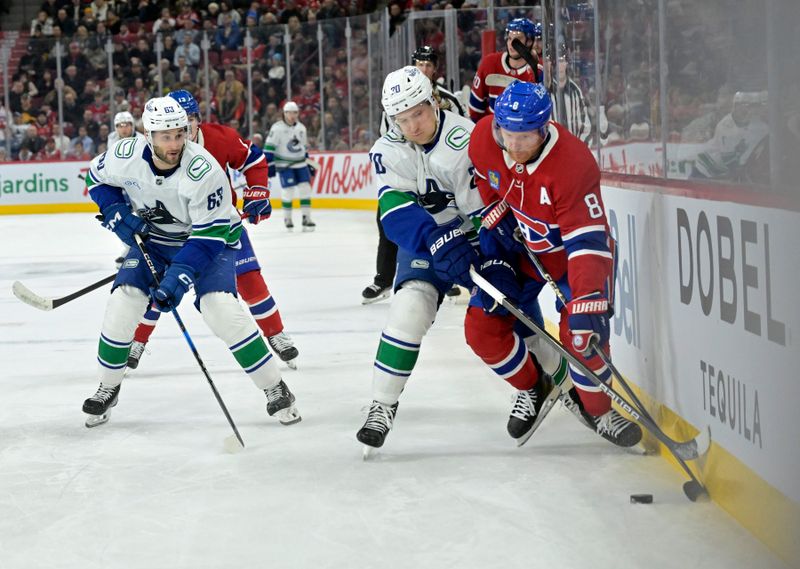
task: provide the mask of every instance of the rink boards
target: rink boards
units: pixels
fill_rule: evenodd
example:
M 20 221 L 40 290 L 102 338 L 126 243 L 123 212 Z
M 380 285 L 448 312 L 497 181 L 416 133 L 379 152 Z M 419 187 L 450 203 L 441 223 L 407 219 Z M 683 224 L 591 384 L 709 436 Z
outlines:
M 800 306 L 797 302 L 797 279 L 800 274 L 800 214 L 761 199 L 707 188 L 701 193 L 687 186 L 641 183 L 607 177 L 603 189 L 609 223 L 618 244 L 618 266 L 615 290 L 616 315 L 612 322 L 612 355 L 620 370 L 636 385 L 660 424 L 675 438 L 686 439 L 708 425 L 713 443 L 708 457 L 696 465 L 714 500 L 791 565 L 800 565 L 800 545 L 794 540 L 800 526 L 800 448 L 794 411 L 800 396 L 798 334 L 800 327 Z M 0 213 L 27 213 L 95 211 L 82 183 L 88 165 L 84 162 L 5 164 L 0 171 Z M 321 167 L 312 185 L 314 207 L 373 209 L 377 201 L 367 153 L 322 153 L 312 156 Z M 556 320 L 552 296 L 542 304 L 546 315 Z M 282 192 L 276 179 L 272 197 L 277 207 Z M 232 177 L 235 186 L 242 184 L 238 174 Z

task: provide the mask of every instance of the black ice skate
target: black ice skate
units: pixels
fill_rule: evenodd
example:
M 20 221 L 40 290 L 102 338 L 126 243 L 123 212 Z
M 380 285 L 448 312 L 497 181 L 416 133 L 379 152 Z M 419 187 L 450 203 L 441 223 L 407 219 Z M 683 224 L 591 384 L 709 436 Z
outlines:
M 597 433 L 607 440 L 618 446 L 626 448 L 631 447 L 639 443 L 642 437 L 642 432 L 640 426 L 620 415 L 616 410 L 612 409 L 598 418 L 591 417 Z
M 386 436 L 392 428 L 399 402 L 392 405 L 383 404 L 377 401 L 372 401 L 365 425 L 357 432 L 357 439 L 365 445 L 364 454 L 365 459 L 369 456 L 369 452 L 374 448 L 379 448 L 384 444 Z
M 453 285 L 446 293 L 447 298 L 448 297 L 457 297 L 461 295 L 461 290 L 459 286 L 457 285 Z
M 301 421 L 301 416 L 294 406 L 295 398 L 283 380 L 280 380 L 275 386 L 265 389 L 264 392 L 267 398 L 267 408 L 268 415 L 277 417 L 281 424 L 286 425 L 290 425 Z
M 294 225 L 292 220 L 290 219 L 284 219 L 285 226 L 288 231 L 293 231 Z
M 373 283 L 365 288 L 362 292 L 362 304 L 364 305 L 374 303 L 387 298 L 391 292 L 391 286 L 386 286 L 384 287 Z
M 303 215 L 302 220 L 302 232 L 312 232 L 316 229 L 316 224 L 312 221 L 309 215 Z
M 575 387 L 572 387 L 567 391 L 562 392 L 559 398 L 563 405 L 585 426 L 593 431 L 596 431 L 595 419 L 585 411 L 582 403 Z
M 534 386 L 530 389 L 517 392 L 514 404 L 510 413 L 507 428 L 509 435 L 516 440 L 518 446 L 522 446 L 530 437 L 533 433 L 537 415 L 541 409 L 547 395 L 552 388 L 549 376 L 540 372 L 539 378 Z
M 295 361 L 299 354 L 298 350 L 295 346 L 293 340 L 283 331 L 267 338 L 269 344 L 273 352 L 293 370 L 297 370 L 297 363 Z
M 145 351 L 146 344 L 138 341 L 133 341 L 129 350 L 128 356 L 127 363 L 128 368 L 132 369 L 136 369 L 138 367 L 140 360 L 143 355 Z
M 118 397 L 121 385 L 113 387 L 105 386 L 102 382 L 94 395 L 84 401 L 82 411 L 88 415 L 85 425 L 88 429 L 106 423 L 110 416 L 110 410 L 118 403 Z

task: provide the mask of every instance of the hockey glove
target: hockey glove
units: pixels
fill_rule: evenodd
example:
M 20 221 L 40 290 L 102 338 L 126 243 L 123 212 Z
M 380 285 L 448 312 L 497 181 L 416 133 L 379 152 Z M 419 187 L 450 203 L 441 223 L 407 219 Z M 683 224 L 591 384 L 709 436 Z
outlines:
M 472 265 L 476 265 L 479 261 L 479 255 L 459 227 L 445 226 L 436 229 L 429 234 L 427 244 L 433 260 L 433 267 L 437 277 L 443 281 L 455 283 L 470 289 L 474 285 L 469 275 L 469 270 Z
M 191 266 L 178 263 L 170 266 L 166 271 L 157 288 L 152 290 L 151 295 L 154 302 L 161 312 L 169 312 L 179 305 L 183 296 L 193 284 L 193 277 L 194 271 Z
M 245 189 L 243 193 L 243 208 L 242 219 L 246 218 L 252 224 L 256 224 L 269 218 L 272 212 L 272 208 L 269 199 L 270 193 L 268 189 L 262 186 L 252 186 Z
M 499 259 L 488 259 L 480 267 L 478 272 L 513 303 L 517 305 L 521 292 L 521 288 L 518 282 L 516 273 L 509 263 Z M 477 291 L 480 301 L 485 311 L 501 316 L 509 314 L 507 309 L 500 304 L 490 295 L 478 286 Z
M 482 215 L 481 229 L 479 234 L 481 250 L 485 255 L 495 257 L 503 257 L 511 253 L 524 253 L 523 245 L 515 239 L 515 231 L 518 227 L 517 221 L 506 202 L 500 201 L 493 204 L 485 209 Z
M 594 344 L 605 345 L 609 339 L 609 302 L 599 291 L 579 297 L 568 302 L 566 306 L 568 317 L 568 324 L 572 338 L 572 346 L 577 352 L 584 353 Z
M 317 169 L 313 163 L 307 161 L 307 166 L 309 170 L 310 177 L 312 178 L 316 175 L 317 171 Z
M 274 163 L 270 163 L 268 167 L 268 177 L 271 178 L 276 177 L 277 173 L 276 167 Z
M 123 203 L 116 203 L 106 207 L 102 211 L 102 225 L 116 234 L 118 238 L 128 245 L 135 248 L 136 244 L 134 237 L 137 233 L 140 237 L 145 237 L 149 232 L 149 227 L 143 219 L 133 214 L 129 206 Z

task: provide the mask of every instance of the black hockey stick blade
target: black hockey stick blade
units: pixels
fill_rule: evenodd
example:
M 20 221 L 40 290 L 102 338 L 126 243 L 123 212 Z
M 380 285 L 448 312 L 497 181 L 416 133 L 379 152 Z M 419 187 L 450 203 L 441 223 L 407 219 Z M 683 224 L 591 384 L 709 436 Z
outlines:
M 535 77 L 538 69 L 538 62 L 536 57 L 531 53 L 530 48 L 526 47 L 517 37 L 512 40 L 512 46 L 528 64 L 532 69 Z
M 116 272 L 80 290 L 65 296 L 57 298 L 49 298 L 41 296 L 33 292 L 20 281 L 15 281 L 12 286 L 12 293 L 21 301 L 40 310 L 49 311 L 78 298 L 107 284 L 112 282 L 116 277 Z

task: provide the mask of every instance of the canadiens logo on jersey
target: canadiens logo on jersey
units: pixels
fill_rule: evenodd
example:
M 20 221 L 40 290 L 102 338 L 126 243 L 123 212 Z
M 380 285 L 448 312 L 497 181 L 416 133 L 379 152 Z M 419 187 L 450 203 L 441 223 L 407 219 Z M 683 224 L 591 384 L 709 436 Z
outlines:
M 493 189 L 498 190 L 500 189 L 500 173 L 495 170 L 488 170 L 488 177 L 490 185 Z
M 547 223 L 537 219 L 527 216 L 517 209 L 512 209 L 523 237 L 526 243 L 533 252 L 537 253 L 541 253 L 563 248 L 560 231 L 557 227 L 553 228 Z

